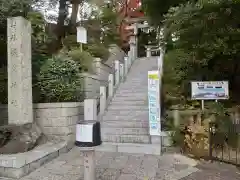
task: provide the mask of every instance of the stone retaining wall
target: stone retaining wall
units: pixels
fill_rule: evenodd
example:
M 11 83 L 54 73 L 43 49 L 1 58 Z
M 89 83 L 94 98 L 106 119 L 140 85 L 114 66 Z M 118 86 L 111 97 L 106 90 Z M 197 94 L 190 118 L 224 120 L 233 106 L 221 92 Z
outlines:
M 35 104 L 34 107 L 34 119 L 39 125 L 43 131 L 43 133 L 48 136 L 46 137 L 53 138 L 57 138 L 62 140 L 71 141 L 75 141 L 75 134 L 77 121 L 84 120 L 84 107 L 83 103 L 78 102 L 80 103 L 45 103 Z
M 56 138 L 69 141 L 75 141 L 75 130 L 77 121 L 82 120 L 84 120 L 84 106 L 82 102 L 71 102 L 69 103 L 44 103 L 34 104 L 33 108 L 34 117 L 34 121 L 38 123 L 42 130 L 45 135 L 49 138 Z M 2 105 L 0 108 L 1 125 L 5 125 L 8 124 L 8 118 L 7 105 Z

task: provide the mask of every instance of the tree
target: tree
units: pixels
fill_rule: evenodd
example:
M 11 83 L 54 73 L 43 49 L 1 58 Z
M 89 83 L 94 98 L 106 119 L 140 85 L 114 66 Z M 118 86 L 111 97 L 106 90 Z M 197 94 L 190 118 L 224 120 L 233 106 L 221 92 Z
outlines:
M 163 21 L 164 14 L 166 14 L 168 12 L 169 8 L 177 6 L 180 4 L 188 2 L 188 0 L 142 0 L 142 3 L 143 9 L 146 15 L 150 17 L 150 21 L 154 24 L 157 25 L 161 24 L 162 19 Z
M 229 80 L 231 95 L 232 99 L 239 99 L 240 79 L 238 74 L 240 73 L 240 64 L 239 62 L 240 54 L 239 50 L 240 46 L 239 39 L 240 41 L 240 30 L 239 26 L 240 22 L 239 18 L 240 14 L 240 2 L 231 0 L 221 0 L 211 1 L 205 0 L 207 1 L 200 1 L 196 3 L 189 2 L 174 8 L 171 8 L 164 21 L 164 26 L 166 27 L 165 36 L 166 40 L 172 37 L 172 33 L 178 38 L 173 48 L 181 50 L 186 54 L 185 58 L 178 59 L 177 57 L 173 66 L 183 73 L 182 74 L 181 82 L 185 82 L 185 93 L 190 87 L 186 85 L 192 80 Z

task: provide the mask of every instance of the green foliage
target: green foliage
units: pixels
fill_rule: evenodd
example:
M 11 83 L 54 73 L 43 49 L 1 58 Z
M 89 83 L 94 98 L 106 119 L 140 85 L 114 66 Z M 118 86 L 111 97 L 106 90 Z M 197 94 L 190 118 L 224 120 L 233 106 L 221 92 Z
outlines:
M 0 95 L 1 93 L 0 99 L 0 103 L 5 104 L 6 104 L 8 100 L 7 99 L 7 95 L 8 89 L 7 91 L 8 86 L 7 73 L 7 69 L 6 67 L 2 67 L 1 69 L 0 67 Z
M 97 44 L 90 44 L 86 47 L 86 51 L 87 51 L 94 57 L 98 57 L 102 59 L 103 60 L 107 60 L 108 56 L 109 56 L 109 52 L 107 47 L 106 47 L 101 43 Z
M 101 27 L 103 31 L 103 33 L 102 42 L 107 46 L 111 44 L 119 44 L 120 36 L 119 38 L 118 27 L 118 14 L 114 3 L 112 3 L 108 6 L 103 6 L 101 10 L 102 12 L 100 16 Z
M 216 130 L 214 134 L 214 142 L 213 140 L 214 145 L 219 146 L 226 146 L 226 145 L 233 148 L 237 148 L 240 137 L 240 135 L 236 130 L 237 126 L 234 122 L 226 108 L 224 108 L 224 105 L 220 103 L 212 103 L 208 105 L 209 110 L 210 108 L 210 113 L 214 115 L 214 125 L 216 128 Z
M 184 138 L 185 140 L 184 134 L 182 130 L 183 129 L 178 128 L 174 128 L 176 129 L 173 129 L 173 132 L 170 136 L 172 141 L 172 145 L 176 147 L 180 147 L 183 148 L 184 146 Z
M 67 102 L 71 101 L 78 102 L 82 100 L 82 90 L 80 72 L 78 66 L 78 64 L 69 57 L 61 53 L 47 60 L 45 64 L 41 67 L 40 72 L 38 76 L 38 82 L 36 85 L 40 89 L 41 95 L 41 102 Z
M 64 47 L 64 48 L 69 49 L 79 47 L 79 43 L 77 42 L 77 38 L 76 34 L 71 34 L 73 35 L 68 35 L 64 38 L 62 42 Z
M 190 87 L 189 84 L 189 79 L 187 79 L 186 73 L 187 65 L 185 62 L 190 58 L 189 54 L 184 52 L 183 50 L 171 50 L 173 51 L 168 51 L 166 55 L 165 54 L 164 65 L 164 69 L 162 81 L 163 83 L 163 91 L 165 103 L 165 106 L 168 108 L 174 105 L 179 104 L 185 104 L 187 99 L 185 97 L 189 96 L 188 92 Z
M 163 19 L 164 14 L 166 14 L 168 12 L 169 8 L 174 7 L 182 3 L 188 2 L 188 0 L 142 0 L 143 9 L 147 16 L 149 16 L 152 23 L 159 25 Z
M 146 56 L 146 50 L 145 46 L 148 45 L 154 45 L 156 46 L 158 44 L 156 38 L 156 34 L 157 34 L 155 30 L 153 30 L 149 32 L 148 33 L 143 31 L 144 30 L 139 30 L 138 35 L 138 48 L 139 56 L 142 57 Z
M 168 95 L 169 95 L 169 90 L 171 94 L 181 94 L 178 96 L 178 100 L 185 96 L 184 100 L 179 101 L 187 103 L 190 96 L 190 81 L 195 80 L 205 81 L 224 80 L 228 80 L 230 85 L 230 102 L 235 103 L 239 102 L 240 79 L 238 75 L 240 72 L 240 64 L 238 59 L 240 58 L 240 45 L 239 41 L 240 37 L 239 19 L 240 13 L 237 9 L 240 9 L 240 1 L 223 1 L 225 0 L 207 1 L 190 2 L 173 8 L 170 8 L 168 14 L 165 15 L 164 25 L 165 29 L 165 41 L 169 42 L 171 39 L 173 51 L 168 51 L 166 59 L 172 59 L 172 61 L 166 60 L 164 66 L 164 85 Z M 172 41 L 173 34 L 176 38 L 175 41 Z
M 92 71 L 92 68 L 93 58 L 90 53 L 86 51 L 82 51 L 78 48 L 79 49 L 73 49 L 67 52 L 68 56 L 70 56 L 72 60 L 74 60 L 77 64 L 79 68 L 80 72 Z

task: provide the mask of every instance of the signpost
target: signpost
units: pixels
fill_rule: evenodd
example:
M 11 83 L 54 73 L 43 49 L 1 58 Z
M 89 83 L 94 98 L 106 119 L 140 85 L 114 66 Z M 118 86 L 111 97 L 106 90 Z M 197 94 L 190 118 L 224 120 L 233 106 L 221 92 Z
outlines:
M 77 29 L 77 42 L 80 43 L 80 46 L 82 52 L 82 44 L 87 44 L 87 31 L 84 27 L 78 26 Z
M 161 120 L 160 107 L 160 75 L 159 71 L 148 71 L 148 95 L 149 113 L 149 131 L 151 136 L 160 136 L 161 130 L 161 125 L 160 118 Z
M 221 100 L 228 99 L 229 97 L 229 86 L 228 81 L 192 81 L 191 84 L 191 99 L 194 100 L 201 100 L 202 104 L 202 111 L 204 108 L 204 100 Z

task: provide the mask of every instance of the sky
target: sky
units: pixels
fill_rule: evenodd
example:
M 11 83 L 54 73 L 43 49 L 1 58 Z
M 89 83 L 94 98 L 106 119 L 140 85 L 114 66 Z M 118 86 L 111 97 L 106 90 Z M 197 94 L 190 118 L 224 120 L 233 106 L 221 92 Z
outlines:
M 41 11 L 44 15 L 47 21 L 47 22 L 52 23 L 57 23 L 51 19 L 50 21 L 47 17 L 50 16 L 56 16 L 57 18 L 58 13 L 58 9 L 59 5 L 57 5 L 57 7 L 53 10 L 47 10 L 45 9 Z M 83 7 L 81 8 L 79 8 L 79 12 L 77 18 L 77 22 L 81 19 L 80 14 L 81 9 L 82 9 L 84 14 L 86 13 L 90 15 L 90 14 L 94 8 L 94 6 L 89 4 L 90 3 L 84 3 Z M 69 8 L 69 17 L 71 14 L 72 10 L 73 9 Z M 46 6 L 48 3 L 49 2 L 46 2 Z

